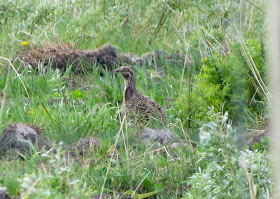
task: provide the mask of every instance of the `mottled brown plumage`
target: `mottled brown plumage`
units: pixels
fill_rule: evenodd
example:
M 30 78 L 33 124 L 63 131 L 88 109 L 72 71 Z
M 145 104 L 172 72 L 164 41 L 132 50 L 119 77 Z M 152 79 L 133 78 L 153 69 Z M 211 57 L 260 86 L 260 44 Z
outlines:
M 132 68 L 131 68 L 127 66 L 123 66 L 119 68 L 115 71 L 121 74 L 125 80 L 125 87 L 123 99 L 123 103 L 121 112 L 125 113 L 129 118 L 133 118 L 138 115 L 140 119 L 143 120 L 149 119 L 158 120 L 164 123 L 166 123 L 166 115 L 161 106 L 147 97 L 142 95 L 137 91 L 135 83 L 135 75 Z

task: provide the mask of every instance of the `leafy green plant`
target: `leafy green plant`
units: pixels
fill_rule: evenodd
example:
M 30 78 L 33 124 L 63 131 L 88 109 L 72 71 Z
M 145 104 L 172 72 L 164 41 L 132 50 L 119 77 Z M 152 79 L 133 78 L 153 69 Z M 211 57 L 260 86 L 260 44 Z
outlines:
M 234 130 L 228 120 L 228 113 L 223 114 L 215 113 L 213 108 L 208 114 L 212 117 L 212 121 L 207 123 L 203 124 L 200 130 L 200 141 L 197 155 L 199 156 L 199 161 L 197 161 L 198 171 L 191 177 L 189 182 L 190 188 L 183 198 L 203 198 L 207 197 L 216 198 L 268 198 L 271 193 L 271 189 L 269 189 L 271 182 L 269 179 L 271 174 L 269 159 L 266 155 L 260 152 L 253 152 L 246 149 L 241 152 L 238 145 L 234 140 L 236 135 Z
M 263 110 L 267 109 L 265 105 L 258 102 L 266 100 L 264 95 L 258 91 L 259 89 L 254 82 L 254 78 L 247 64 L 243 58 L 243 53 L 239 50 L 240 44 L 236 44 L 232 46 L 232 52 L 231 52 L 224 56 L 217 53 L 213 56 L 202 59 L 202 64 L 200 72 L 193 79 L 194 84 L 192 86 L 192 90 L 190 91 L 185 87 L 184 94 L 179 97 L 176 103 L 175 107 L 179 113 L 179 118 L 183 119 L 187 114 L 190 120 L 196 121 L 193 125 L 197 127 L 200 121 L 209 121 L 210 119 L 207 115 L 208 107 L 213 107 L 215 111 L 228 111 L 234 121 L 238 121 L 239 123 L 243 123 L 249 112 L 254 114 L 263 116 L 264 121 L 265 120 L 262 109 Z M 257 56 L 253 56 L 254 61 L 256 62 L 258 66 L 263 66 L 263 59 L 260 58 L 261 54 L 260 42 L 256 43 L 249 41 L 250 45 L 249 46 L 253 54 L 257 54 Z M 184 126 L 191 128 L 192 126 L 188 120 L 185 120 Z M 262 68 L 258 67 L 264 78 L 265 78 L 264 72 Z

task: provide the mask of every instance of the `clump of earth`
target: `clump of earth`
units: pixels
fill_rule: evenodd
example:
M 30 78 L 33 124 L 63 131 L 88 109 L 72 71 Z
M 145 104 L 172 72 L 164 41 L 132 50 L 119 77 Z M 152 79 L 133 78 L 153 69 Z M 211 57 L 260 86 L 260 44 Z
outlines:
M 41 129 L 40 129 L 34 125 L 31 125 L 23 123 L 14 123 L 7 126 L 0 137 L 0 155 L 19 155 L 21 154 L 26 155 L 30 155 L 30 152 L 35 150 L 37 151 L 46 150 L 50 150 L 56 154 L 56 149 L 53 148 L 52 144 L 47 141 L 42 135 Z M 78 155 L 84 156 L 87 153 L 96 149 L 99 147 L 99 142 L 96 138 L 90 137 L 85 138 L 81 139 L 74 143 L 70 145 L 65 147 L 66 150 L 65 155 L 69 160 L 68 156 L 73 159 L 77 162 L 78 160 Z
M 184 63 L 184 56 L 177 54 L 170 54 L 164 51 L 158 50 L 146 53 L 141 56 L 140 57 L 134 54 L 130 53 L 118 53 L 116 47 L 109 44 L 105 44 L 98 48 L 90 50 L 75 49 L 72 45 L 60 43 L 43 46 L 38 46 L 30 47 L 18 53 L 17 60 L 26 67 L 31 67 L 36 70 L 40 64 L 44 67 L 49 66 L 55 69 L 66 71 L 67 67 L 71 66 L 73 71 L 79 73 L 85 70 L 91 71 L 93 66 L 97 65 L 101 65 L 105 69 L 109 71 L 120 65 L 129 65 L 131 66 L 136 65 L 143 66 L 148 64 L 152 64 L 156 66 L 159 60 L 161 60 L 178 63 Z
M 0 199 L 11 199 L 11 198 L 7 193 L 7 188 L 5 187 L 1 187 L 0 185 Z
M 0 153 L 7 154 L 27 154 L 32 150 L 36 149 L 37 147 L 39 151 L 40 150 L 44 148 L 48 151 L 51 147 L 50 144 L 49 144 L 45 141 L 41 135 L 41 130 L 35 126 L 30 125 L 23 123 L 14 123 L 5 128 L 0 138 Z

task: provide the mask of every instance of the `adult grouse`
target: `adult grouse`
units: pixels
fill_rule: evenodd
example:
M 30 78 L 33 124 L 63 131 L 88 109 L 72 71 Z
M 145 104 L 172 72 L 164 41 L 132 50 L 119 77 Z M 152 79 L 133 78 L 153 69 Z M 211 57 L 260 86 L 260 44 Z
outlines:
M 132 68 L 127 66 L 122 66 L 115 70 L 122 75 L 125 81 L 125 88 L 123 98 L 122 110 L 120 111 L 123 113 L 127 116 L 132 119 L 138 116 L 141 121 L 148 119 L 149 121 L 150 119 L 157 120 L 166 124 L 167 118 L 166 120 L 166 115 L 161 106 L 147 97 L 142 95 L 137 91 L 135 83 L 136 83 L 135 76 L 135 75 Z

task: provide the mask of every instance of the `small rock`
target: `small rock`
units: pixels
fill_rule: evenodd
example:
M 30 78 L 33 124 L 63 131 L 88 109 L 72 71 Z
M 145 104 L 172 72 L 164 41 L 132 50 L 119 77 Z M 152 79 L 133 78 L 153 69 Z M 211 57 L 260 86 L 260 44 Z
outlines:
M 0 187 L 0 199 L 11 199 L 11 197 L 7 194 L 6 190 L 7 192 L 7 188 L 5 187 Z
M 69 147 L 70 151 L 74 152 L 75 151 L 79 151 L 81 156 L 85 154 L 89 151 L 94 148 L 96 149 L 98 147 L 99 143 L 97 139 L 92 137 L 88 137 L 86 138 L 80 139 L 80 140 L 74 143 L 72 143 Z
M 184 147 L 188 145 L 185 141 L 181 140 L 178 135 L 174 134 L 174 133 L 167 129 L 162 130 L 158 130 L 145 127 L 142 127 L 140 134 L 140 136 L 141 142 L 145 144 L 146 146 L 158 148 L 164 146 L 166 146 L 173 151 L 171 151 L 171 155 L 173 158 L 177 158 L 176 151 L 175 153 L 174 149 Z M 170 156 L 170 154 L 168 152 L 164 153 L 165 156 Z
M 40 134 L 40 129 L 35 126 L 28 125 L 23 123 L 15 123 L 10 125 L 5 129 L 4 129 L 3 133 L 0 138 L 0 151 L 4 152 L 4 154 L 10 152 L 8 153 L 15 154 L 21 153 L 24 154 L 28 154 L 29 151 L 32 150 L 33 146 L 37 146 L 40 151 L 44 147 L 48 150 L 52 147 L 44 141 L 42 136 Z
M 178 141 L 179 139 L 180 138 L 169 130 L 167 129 L 161 130 L 157 130 L 145 127 L 144 126 L 141 130 L 141 140 L 146 143 L 153 142 L 158 142 L 159 144 L 166 145 L 177 140 Z

